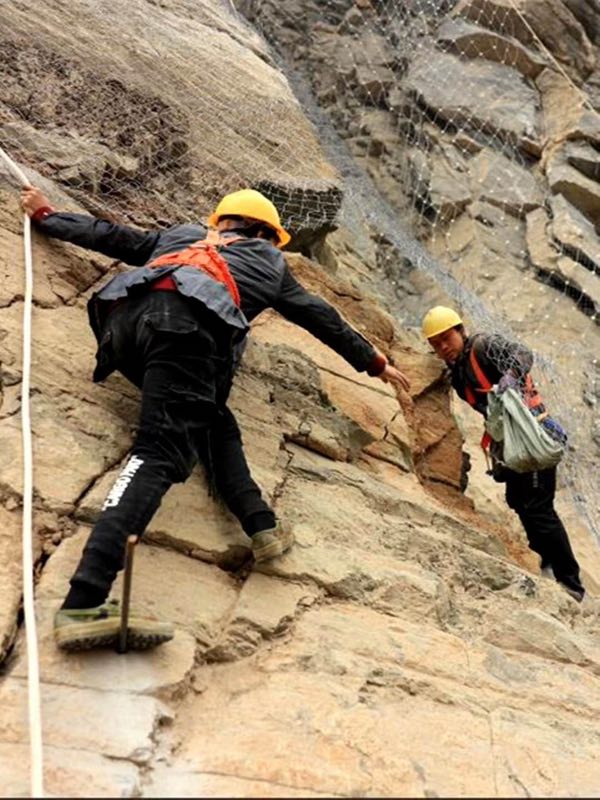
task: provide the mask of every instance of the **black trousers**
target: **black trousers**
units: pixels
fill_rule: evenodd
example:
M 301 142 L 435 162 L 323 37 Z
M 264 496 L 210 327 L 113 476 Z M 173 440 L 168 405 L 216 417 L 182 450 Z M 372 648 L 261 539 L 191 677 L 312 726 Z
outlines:
M 543 566 L 551 566 L 557 581 L 577 591 L 584 591 L 580 579 L 580 569 L 572 550 L 567 533 L 554 507 L 554 501 L 556 486 L 556 468 L 546 470 L 522 474 L 511 471 L 507 471 L 506 488 L 506 499 L 508 504 L 519 516 L 527 535 L 530 548 L 541 556 Z
M 107 358 L 130 380 L 142 389 L 140 421 L 130 458 L 109 492 L 99 518 L 90 535 L 71 583 L 73 587 L 93 586 L 96 601 L 102 603 L 123 563 L 126 539 L 131 534 L 141 536 L 160 505 L 163 496 L 173 483 L 185 481 L 199 458 L 209 467 L 216 490 L 250 535 L 275 524 L 275 515 L 263 499 L 259 488 L 252 478 L 243 451 L 240 431 L 234 416 L 226 406 L 232 378 L 232 350 L 229 330 L 216 316 L 196 302 L 170 291 L 147 291 L 119 304 L 108 316 L 101 344 L 100 358 Z

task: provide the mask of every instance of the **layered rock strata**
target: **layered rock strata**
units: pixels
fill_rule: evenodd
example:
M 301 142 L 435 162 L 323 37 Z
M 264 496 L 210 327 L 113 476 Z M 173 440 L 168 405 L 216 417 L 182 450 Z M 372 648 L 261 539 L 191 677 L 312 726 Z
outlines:
M 84 314 L 87 297 L 121 264 L 35 235 L 32 396 L 35 473 L 34 520 L 46 791 L 61 796 L 313 796 L 591 794 L 598 783 L 597 703 L 600 655 L 595 635 L 600 609 L 593 598 L 581 607 L 538 573 L 518 526 L 511 526 L 497 490 L 474 491 L 470 502 L 459 492 L 462 436 L 452 415 L 439 363 L 383 309 L 390 301 L 374 293 L 384 278 L 378 247 L 359 248 L 348 230 L 328 236 L 324 265 L 290 253 L 289 266 L 303 283 L 332 302 L 348 320 L 404 368 L 412 381 L 411 397 L 398 397 L 381 382 L 358 374 L 308 334 L 270 312 L 257 320 L 232 396 L 253 473 L 298 542 L 289 555 L 258 570 L 249 563 L 249 542 L 226 511 L 210 497 L 201 471 L 169 493 L 136 554 L 133 604 L 176 623 L 175 640 L 151 653 L 118 655 L 108 651 L 65 657 L 52 644 L 52 618 L 107 489 L 128 451 L 137 420 L 139 394 L 116 375 L 100 386 L 89 381 L 95 345 Z M 190 194 L 198 193 L 204 211 L 220 191 L 261 177 L 296 203 L 299 185 L 312 190 L 307 205 L 290 215 L 305 232 L 303 249 L 310 251 L 322 235 L 309 211 L 318 207 L 319 225 L 339 202 L 339 180 L 263 43 L 228 7 L 188 0 L 92 5 L 75 10 L 63 0 L 48 0 L 43 25 L 34 25 L 18 3 L 9 8 L 6 29 L 22 57 L 3 62 L 13 81 L 3 81 L 0 111 L 20 158 L 60 207 L 109 210 L 147 225 L 191 216 Z M 19 427 L 23 298 L 20 217 L 15 190 L 3 177 L 0 186 L 1 331 L 0 494 L 2 573 L 4 584 L 0 609 L 0 768 L 2 797 L 29 796 L 25 643 L 19 623 L 20 575 L 21 444 Z M 480 190 L 477 215 L 461 209 L 447 217 L 466 227 L 507 211 L 479 175 L 488 174 L 484 152 L 465 186 Z M 520 245 L 540 207 L 533 187 L 523 181 L 509 201 L 518 207 Z M 572 242 L 588 228 L 569 209 L 571 223 L 534 219 L 545 235 Z M 155 121 L 127 128 L 123 113 L 149 106 Z M 155 143 L 159 130 L 173 135 L 188 161 Z M 277 108 L 287 124 L 266 129 L 260 110 Z M 582 560 L 591 589 L 598 555 L 583 548 Z M 210 111 L 221 107 L 223 82 L 227 88 L 227 115 L 212 127 Z M 366 67 L 360 80 L 388 85 L 394 61 L 371 80 Z M 207 111 L 187 127 L 178 113 L 191 105 Z M 45 97 L 39 89 L 37 68 L 49 75 Z M 466 416 L 460 427 L 472 439 L 473 419 Z M 108 189 L 95 193 L 102 175 L 109 175 Z M 166 159 L 147 171 L 157 149 Z M 113 138 L 126 128 L 134 144 Z

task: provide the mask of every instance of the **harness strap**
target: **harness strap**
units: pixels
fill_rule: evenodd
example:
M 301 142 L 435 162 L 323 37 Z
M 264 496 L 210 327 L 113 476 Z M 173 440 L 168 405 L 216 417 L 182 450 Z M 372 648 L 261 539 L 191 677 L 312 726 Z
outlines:
M 478 387 L 472 387 L 467 383 L 465 383 L 465 397 L 468 403 L 474 408 L 477 403 L 477 398 L 474 392 L 487 393 L 492 390 L 492 385 L 480 366 L 475 353 L 475 343 L 473 343 L 469 357 L 469 362 L 472 370 L 479 385 Z
M 493 385 L 481 368 L 475 353 L 475 344 L 474 342 L 470 352 L 469 362 L 479 386 L 471 388 L 467 383 L 465 386 L 465 397 L 468 403 L 472 406 L 476 406 L 477 399 L 474 392 L 484 393 L 488 393 L 492 390 Z M 543 403 L 542 399 L 534 385 L 530 374 L 528 372 L 525 378 L 524 397 L 525 403 L 530 410 L 539 406 Z M 481 442 L 481 446 L 487 458 L 492 439 L 489 433 L 485 432 L 482 437 Z M 541 414 L 542 418 L 548 414 Z
M 479 386 L 472 388 L 466 384 L 465 389 L 465 396 L 470 405 L 474 406 L 476 403 L 476 397 L 474 392 L 483 393 L 487 393 L 492 390 L 492 384 L 483 371 L 477 359 L 475 352 L 475 346 L 473 345 L 470 352 L 469 362 Z M 544 403 L 534 383 L 530 373 L 527 373 L 524 380 L 524 387 L 523 392 L 525 403 L 530 410 L 538 407 Z
M 223 237 L 215 230 L 208 230 L 206 239 L 197 241 L 178 251 L 160 256 L 150 262 L 147 266 L 153 268 L 164 266 L 187 266 L 202 270 L 216 281 L 225 285 L 235 303 L 239 308 L 241 300 L 238 288 L 226 261 L 217 248 L 226 247 L 244 238 L 243 236 Z M 172 288 L 169 284 L 163 288 Z M 172 277 L 170 283 L 174 284 Z
M 480 443 L 480 445 L 485 455 L 488 468 L 490 467 L 489 460 L 489 452 L 491 444 L 493 440 L 489 433 L 485 431 L 482 436 Z
M 487 393 L 491 390 L 493 385 L 483 371 L 476 357 L 474 344 L 472 345 L 470 355 L 470 364 L 472 368 L 479 386 L 475 388 L 475 391 L 482 393 Z
M 530 410 L 543 404 L 543 401 L 538 391 L 534 385 L 530 374 L 528 373 L 525 378 L 524 397 L 526 405 Z

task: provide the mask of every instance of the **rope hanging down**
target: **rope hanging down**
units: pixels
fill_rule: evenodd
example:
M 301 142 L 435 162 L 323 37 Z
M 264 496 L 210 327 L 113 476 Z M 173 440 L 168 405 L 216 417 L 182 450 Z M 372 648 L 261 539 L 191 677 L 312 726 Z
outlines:
M 43 780 L 43 757 L 39 665 L 34 599 L 34 586 L 32 496 L 33 492 L 32 477 L 32 446 L 30 410 L 31 336 L 33 277 L 31 238 L 31 226 L 29 217 L 24 214 L 24 240 L 25 286 L 24 295 L 21 409 L 21 421 L 23 452 L 23 503 L 22 536 L 23 596 L 26 636 L 28 687 L 28 705 L 31 763 L 31 796 L 37 798 L 44 797 Z M 0 159 L 19 183 L 23 186 L 29 185 L 29 180 L 13 160 L 0 147 Z

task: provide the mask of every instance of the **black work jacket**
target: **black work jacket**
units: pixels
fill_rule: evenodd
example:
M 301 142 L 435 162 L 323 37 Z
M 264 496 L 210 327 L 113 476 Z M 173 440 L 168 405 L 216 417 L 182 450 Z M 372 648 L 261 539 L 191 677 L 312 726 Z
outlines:
M 533 355 L 529 349 L 518 343 L 510 341 L 497 334 L 484 334 L 478 333 L 467 338 L 463 351 L 455 363 L 450 366 L 451 384 L 461 398 L 468 402 L 466 389 L 467 385 L 473 392 L 476 399 L 475 409 L 485 416 L 487 411 L 487 393 L 476 391 L 481 388 L 470 362 L 471 351 L 474 347 L 476 359 L 481 369 L 492 385 L 497 384 L 502 376 L 510 370 L 521 382 L 529 372 L 533 363 Z
M 359 333 L 349 326 L 332 306 L 321 298 L 306 291 L 292 276 L 281 252 L 266 240 L 254 238 L 239 240 L 221 249 L 221 254 L 227 262 L 240 294 L 241 306 L 237 308 L 225 286 L 196 268 L 171 266 L 152 268 L 146 265 L 161 255 L 178 251 L 206 237 L 207 229 L 199 224 L 177 225 L 162 231 L 143 231 L 83 214 L 54 212 L 38 223 L 38 228 L 47 235 L 93 250 L 140 268 L 118 274 L 93 296 L 88 305 L 91 325 L 98 340 L 101 336 L 103 320 L 107 309 L 113 301 L 127 296 L 130 288 L 152 282 L 171 273 L 179 292 L 200 302 L 214 312 L 226 323 L 238 331 L 240 340 L 248 332 L 249 322 L 270 306 L 291 322 L 304 328 L 340 355 L 358 371 L 366 371 L 377 355 L 372 345 Z

